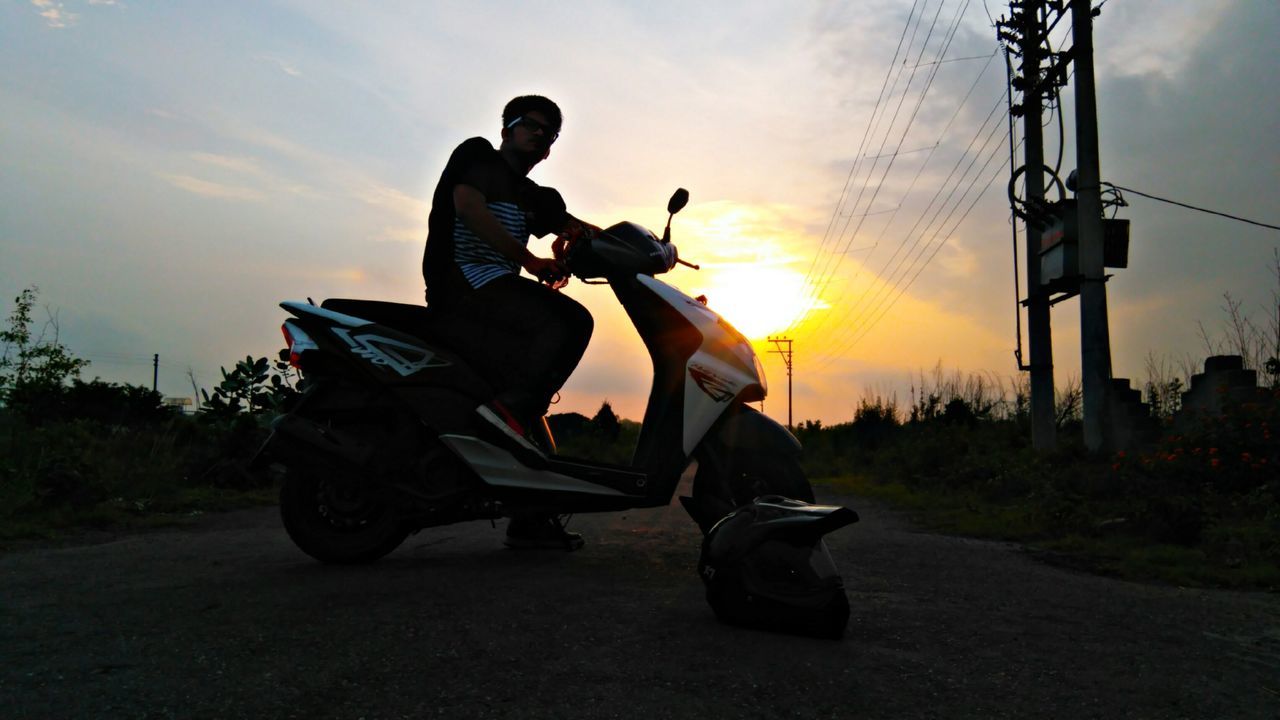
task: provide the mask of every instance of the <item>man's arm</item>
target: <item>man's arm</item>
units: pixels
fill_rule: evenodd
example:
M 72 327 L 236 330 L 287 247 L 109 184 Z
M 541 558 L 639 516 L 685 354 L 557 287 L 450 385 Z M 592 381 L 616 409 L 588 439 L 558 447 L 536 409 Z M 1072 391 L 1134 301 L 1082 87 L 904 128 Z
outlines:
M 580 240 L 584 237 L 592 237 L 601 232 L 601 228 L 590 223 L 585 222 L 566 213 L 566 221 L 563 229 L 558 233 L 553 243 L 553 256 L 557 259 L 563 261 L 567 256 L 570 249 Z
M 555 276 L 563 275 L 563 267 L 559 261 L 536 256 L 512 236 L 488 208 L 485 196 L 477 188 L 460 183 L 453 189 L 453 199 L 456 213 L 469 230 L 504 256 L 516 263 L 538 279 L 545 279 L 548 275 Z

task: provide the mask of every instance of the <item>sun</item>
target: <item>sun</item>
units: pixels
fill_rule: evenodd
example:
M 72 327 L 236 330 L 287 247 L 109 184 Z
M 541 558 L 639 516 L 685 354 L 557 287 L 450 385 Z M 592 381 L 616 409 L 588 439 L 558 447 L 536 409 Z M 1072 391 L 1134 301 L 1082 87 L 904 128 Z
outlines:
M 750 339 L 759 340 L 784 331 L 815 305 L 806 290 L 804 276 L 790 267 L 749 263 L 727 263 L 708 270 L 707 282 L 698 291 L 707 297 L 707 305 Z

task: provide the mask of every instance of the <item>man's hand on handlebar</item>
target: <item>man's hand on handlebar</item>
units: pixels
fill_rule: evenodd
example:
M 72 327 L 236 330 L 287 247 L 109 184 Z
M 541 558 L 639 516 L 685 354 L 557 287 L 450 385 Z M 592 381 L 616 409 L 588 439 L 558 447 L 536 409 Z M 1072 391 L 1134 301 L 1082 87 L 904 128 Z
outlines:
M 561 260 L 534 256 L 530 255 L 522 267 L 540 281 L 548 285 L 553 289 L 559 290 L 569 283 L 569 273 Z
M 589 223 L 571 217 L 565 227 L 556 237 L 552 244 L 552 248 L 555 258 L 562 261 L 566 259 L 570 251 L 576 243 L 584 237 L 591 237 L 600 232 L 601 228 Z

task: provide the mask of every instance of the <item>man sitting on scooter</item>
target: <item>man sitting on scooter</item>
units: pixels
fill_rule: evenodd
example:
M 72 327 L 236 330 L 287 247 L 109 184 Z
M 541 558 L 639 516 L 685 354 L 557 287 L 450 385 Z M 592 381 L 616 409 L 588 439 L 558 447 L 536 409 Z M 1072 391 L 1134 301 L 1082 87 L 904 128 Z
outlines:
M 423 265 L 427 301 L 440 312 L 440 337 L 494 386 L 496 398 L 476 411 L 513 442 L 538 453 L 528 438 L 534 423 L 541 423 L 551 401 L 580 361 L 594 328 L 591 316 L 583 306 L 558 291 L 569 281 L 562 259 L 571 243 L 584 233 L 598 229 L 569 216 L 557 191 L 540 187 L 527 177 L 531 169 L 548 156 L 563 124 L 559 106 L 543 96 L 529 95 L 511 99 L 502 112 L 501 145 L 495 150 L 485 138 L 471 138 L 454 149 L 434 193 Z M 508 527 L 506 544 L 513 547 L 581 547 L 581 536 L 565 532 L 554 516 L 514 517 Z M 552 258 L 540 257 L 527 248 L 530 234 L 542 236 L 556 232 Z M 524 268 L 536 281 L 519 275 Z

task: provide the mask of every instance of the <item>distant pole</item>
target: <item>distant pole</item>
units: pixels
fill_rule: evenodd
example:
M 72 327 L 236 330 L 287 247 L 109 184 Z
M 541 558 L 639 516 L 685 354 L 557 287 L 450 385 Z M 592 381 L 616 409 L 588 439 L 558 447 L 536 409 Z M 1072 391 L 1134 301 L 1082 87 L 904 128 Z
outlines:
M 1032 444 L 1035 449 L 1046 450 L 1056 447 L 1056 431 L 1050 299 L 1041 279 L 1040 264 L 1042 225 L 1028 218 L 1026 222 L 1024 243 L 1026 260 L 1027 296 L 1026 302 L 1030 361 L 1029 365 Z M 1041 87 L 1042 25 L 1040 0 L 1027 0 L 1022 3 L 1021 31 L 1023 95 L 1025 201 L 1028 208 L 1037 207 L 1044 201 L 1044 161 Z
M 788 429 L 793 428 L 792 401 L 792 347 L 793 339 L 785 337 L 771 337 L 767 339 L 773 343 L 776 349 L 768 352 L 780 354 L 782 357 L 787 371 L 788 387 L 788 420 L 787 425 Z M 785 349 L 782 348 L 785 342 Z
M 158 353 L 153 355 L 153 385 L 152 389 L 154 393 L 157 389 L 158 381 L 158 371 L 159 357 Z
M 1090 0 L 1071 0 L 1073 27 L 1073 57 L 1075 64 L 1075 110 L 1077 157 L 1077 197 L 1081 283 L 1080 298 L 1082 361 L 1083 424 L 1085 447 L 1095 453 L 1107 446 L 1107 401 L 1112 369 L 1111 364 L 1104 265 L 1102 212 L 1096 94 L 1093 59 L 1092 23 L 1093 11 Z

